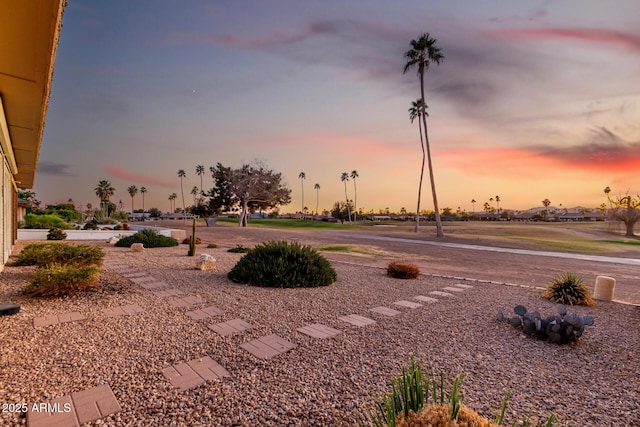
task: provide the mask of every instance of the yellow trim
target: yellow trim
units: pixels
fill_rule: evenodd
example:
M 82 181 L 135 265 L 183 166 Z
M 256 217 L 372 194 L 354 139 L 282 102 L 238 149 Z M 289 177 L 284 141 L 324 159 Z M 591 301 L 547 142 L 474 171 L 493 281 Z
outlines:
M 9 131 L 3 107 L 2 99 L 0 96 L 0 142 L 3 151 L 6 158 L 12 174 L 14 175 L 18 173 L 18 168 L 16 163 L 12 146 L 9 134 Z

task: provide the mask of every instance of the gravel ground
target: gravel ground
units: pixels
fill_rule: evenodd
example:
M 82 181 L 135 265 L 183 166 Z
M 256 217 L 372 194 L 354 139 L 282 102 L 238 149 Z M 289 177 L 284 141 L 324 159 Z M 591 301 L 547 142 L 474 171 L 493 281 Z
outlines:
M 388 382 L 414 354 L 451 380 L 457 373 L 465 373 L 464 403 L 487 417 L 499 409 L 505 388 L 513 389 L 506 421 L 529 416 L 540 420 L 555 412 L 566 426 L 640 426 L 639 333 L 640 311 L 637 307 L 605 302 L 594 308 L 574 307 L 576 313 L 593 315 L 596 321 L 576 344 L 561 346 L 528 338 L 519 331 L 494 319 L 497 308 L 510 312 L 517 303 L 550 315 L 555 305 L 540 297 L 538 289 L 427 276 L 412 281 L 387 278 L 382 269 L 341 262 L 337 254 L 328 255 L 339 276 L 337 282 L 325 288 L 273 290 L 236 285 L 225 276 L 241 255 L 226 252 L 226 248 L 207 249 L 199 246 L 198 253 L 211 253 L 217 260 L 217 271 L 203 272 L 194 268 L 194 259 L 186 256 L 187 246 L 152 249 L 137 253 L 103 244 L 109 263 L 125 263 L 191 295 L 201 295 L 207 303 L 188 308 L 171 308 L 165 301 L 104 266 L 98 291 L 60 299 L 27 299 L 18 294 L 32 268 L 7 266 L 0 276 L 0 302 L 12 301 L 23 305 L 19 315 L 0 317 L 0 403 L 38 403 L 103 384 L 109 384 L 123 410 L 100 421 L 95 425 L 134 426 L 209 426 L 354 425 L 354 414 L 372 404 L 375 398 L 389 389 Z M 164 367 L 207 355 L 227 369 L 232 375 L 184 392 L 176 392 L 161 372 Z M 472 289 L 414 310 L 400 308 L 402 315 L 391 318 L 371 313 L 367 309 L 435 291 L 457 283 L 472 285 Z M 239 347 L 244 342 L 274 333 L 298 345 L 295 349 L 263 362 Z M 205 325 L 238 317 L 247 320 L 255 328 L 238 335 L 221 338 Z M 87 320 L 34 329 L 33 317 L 79 310 Z M 296 328 L 317 322 L 344 331 L 334 338 L 318 340 L 296 332 Z M 224 310 L 224 316 L 196 322 L 184 315 L 185 311 L 210 305 Z M 106 319 L 103 308 L 136 303 L 145 309 L 143 313 Z M 358 314 L 377 319 L 377 324 L 358 328 L 337 320 L 337 316 Z M 11 413 L 0 413 L 1 425 L 26 425 L 26 420 Z

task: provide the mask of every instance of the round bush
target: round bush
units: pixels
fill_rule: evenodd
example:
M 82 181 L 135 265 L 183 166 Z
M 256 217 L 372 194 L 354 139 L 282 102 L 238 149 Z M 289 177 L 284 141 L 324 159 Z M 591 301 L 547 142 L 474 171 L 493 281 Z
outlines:
M 59 265 L 51 265 L 47 268 L 38 270 L 31 274 L 28 285 L 23 289 L 23 293 L 28 296 L 35 297 L 55 297 L 68 295 L 98 287 L 99 267 L 94 265 L 85 266 Z
M 277 242 L 273 241 L 258 245 L 241 258 L 228 274 L 228 278 L 234 282 L 258 286 L 284 288 L 311 287 L 326 286 L 334 282 L 338 276 L 327 260 L 311 247 L 301 245 L 296 242 L 288 243 L 284 241 Z
M 394 278 L 407 279 L 414 279 L 418 277 L 420 273 L 419 267 L 411 263 L 401 262 L 393 262 L 388 265 L 387 270 L 387 275 Z
M 597 305 L 589 290 L 583 283 L 583 278 L 568 272 L 555 277 L 543 292 L 542 296 L 555 302 L 568 305 L 583 305 L 591 307 Z
M 158 234 L 155 230 L 145 229 L 139 231 L 133 235 L 122 238 L 114 245 L 118 247 L 129 247 L 134 243 L 142 243 L 145 248 L 178 246 L 179 242 L 174 238 L 165 236 Z
M 47 235 L 47 240 L 65 240 L 67 237 L 67 235 L 62 228 L 54 228 L 50 229 Z

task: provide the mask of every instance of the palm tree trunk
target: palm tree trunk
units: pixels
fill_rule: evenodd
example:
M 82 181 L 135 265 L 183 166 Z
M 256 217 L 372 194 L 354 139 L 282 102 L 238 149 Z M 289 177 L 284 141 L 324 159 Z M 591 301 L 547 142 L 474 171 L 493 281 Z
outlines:
M 415 230 L 416 234 L 419 230 L 420 205 L 421 197 L 421 192 L 424 172 L 425 160 L 425 150 L 423 137 L 422 130 L 422 125 L 419 120 L 420 139 L 422 152 L 422 162 L 420 178 L 418 193 L 418 199 L 417 203 L 416 218 Z
M 349 223 L 351 223 L 351 215 L 349 206 L 349 202 L 347 194 L 346 181 L 344 181 L 345 193 L 346 204 L 348 215 Z
M 433 171 L 433 167 L 431 158 L 429 141 L 428 136 L 428 130 L 426 120 L 425 98 L 424 93 L 424 71 L 420 75 L 420 76 L 422 107 L 422 117 L 424 129 L 425 145 L 426 146 L 428 163 L 434 207 L 435 212 L 436 230 L 436 237 L 444 237 L 441 219 L 437 200 L 434 176 Z
M 182 214 L 183 218 L 183 223 L 186 223 L 185 212 L 184 191 L 183 193 L 183 180 L 181 176 L 181 193 L 183 208 Z
M 316 211 L 316 215 L 318 215 L 319 198 L 319 190 L 317 190 L 317 196 Z
M 354 223 L 357 223 L 357 192 L 356 183 L 356 179 L 354 176 L 353 180 L 354 184 L 354 215 L 353 213 L 354 219 Z

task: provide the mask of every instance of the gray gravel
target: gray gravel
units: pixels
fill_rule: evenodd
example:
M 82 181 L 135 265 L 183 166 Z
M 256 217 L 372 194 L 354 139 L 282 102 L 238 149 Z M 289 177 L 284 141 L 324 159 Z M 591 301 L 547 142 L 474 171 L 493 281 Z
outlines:
M 336 254 L 328 255 L 339 276 L 335 285 L 314 289 L 266 289 L 235 285 L 225 275 L 242 255 L 227 253 L 226 248 L 208 249 L 198 246 L 198 253 L 211 253 L 218 261 L 217 271 L 203 272 L 193 268 L 195 260 L 186 256 L 187 246 L 146 250 L 143 254 L 104 245 L 109 262 L 127 264 L 189 294 L 202 296 L 206 303 L 189 308 L 172 308 L 162 299 L 104 266 L 99 291 L 58 299 L 26 299 L 18 294 L 32 268 L 7 266 L 0 276 L 0 301 L 21 303 L 22 311 L 16 316 L 0 317 L 0 403 L 37 403 L 103 384 L 109 384 L 123 410 L 95 424 L 121 426 L 209 426 L 354 425 L 354 414 L 372 404 L 413 355 L 432 365 L 435 372 L 444 372 L 449 382 L 457 373 L 465 373 L 464 403 L 487 417 L 499 409 L 505 388 L 513 389 L 506 421 L 528 416 L 540 420 L 553 412 L 568 426 L 640 426 L 639 332 L 640 309 L 615 303 L 602 303 L 596 308 L 574 307 L 576 313 L 594 315 L 596 322 L 576 344 L 562 346 L 530 339 L 517 330 L 494 319 L 497 308 L 510 312 L 517 303 L 550 315 L 555 305 L 541 298 L 537 289 L 464 281 L 475 288 L 414 310 L 395 307 L 403 313 L 393 318 L 370 313 L 367 309 L 420 295 L 462 282 L 445 278 L 424 276 L 416 280 L 395 280 L 385 276 L 383 269 L 342 263 Z M 179 394 L 160 372 L 164 367 L 207 355 L 227 369 L 232 375 Z M 254 325 L 253 329 L 232 337 L 220 337 L 205 326 L 213 320 L 193 321 L 183 313 L 210 305 L 225 311 L 215 322 L 239 317 Z M 298 345 L 295 349 L 269 360 L 260 361 L 238 346 L 244 342 L 274 333 Z M 32 318 L 71 311 L 82 312 L 88 320 L 34 329 Z M 296 332 L 296 328 L 317 322 L 344 331 L 334 338 L 318 340 Z M 106 319 L 101 308 L 137 303 L 145 310 L 140 314 Z M 376 324 L 359 329 L 337 319 L 339 315 L 358 314 L 376 319 Z M 0 413 L 1 425 L 26 425 L 26 420 L 14 414 Z

